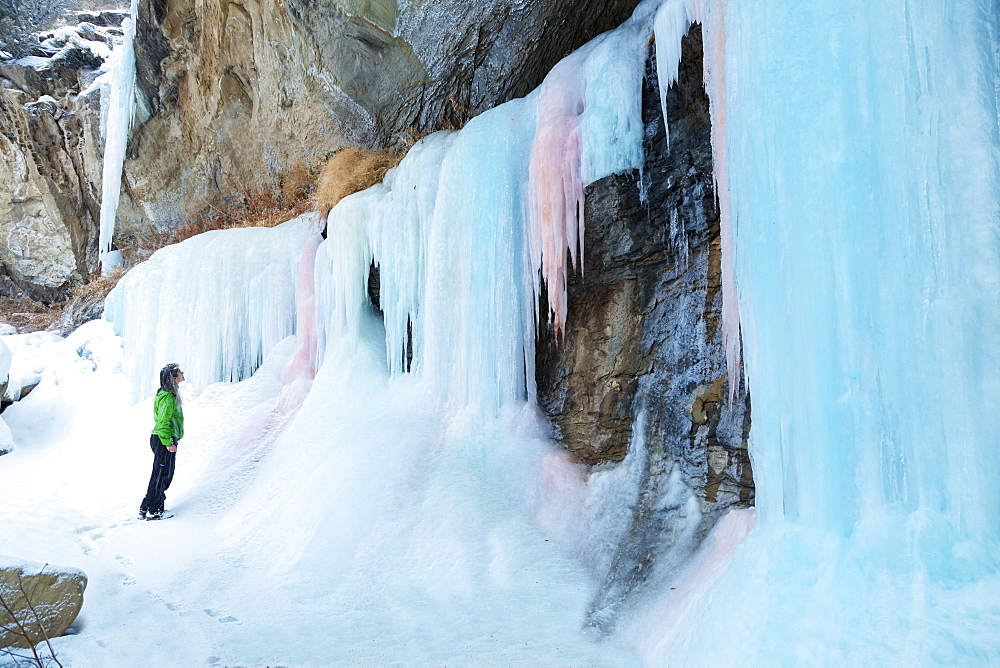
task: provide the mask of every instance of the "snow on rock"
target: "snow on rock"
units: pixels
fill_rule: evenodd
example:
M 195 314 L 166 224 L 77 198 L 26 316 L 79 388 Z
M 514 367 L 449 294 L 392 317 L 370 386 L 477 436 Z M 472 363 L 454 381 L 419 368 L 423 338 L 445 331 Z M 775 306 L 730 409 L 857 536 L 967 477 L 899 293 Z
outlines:
M 0 419 L 0 455 L 7 454 L 13 451 L 15 446 L 13 436 L 6 422 Z
M 53 332 L 33 332 L 25 334 L 16 334 L 4 336 L 2 340 L 10 355 L 7 385 L 3 398 L 10 401 L 19 401 L 37 386 L 50 360 L 51 347 L 63 338 Z
M 9 347 L 0 338 L 0 382 L 6 383 L 11 368 L 12 356 Z M 0 333 L 0 336 L 4 336 L 15 333 L 11 331 Z
M 87 576 L 79 569 L 24 561 L 0 555 L 0 644 L 0 648 L 10 647 L 29 648 L 45 640 L 61 636 L 77 618 L 83 604 L 83 594 L 88 582 Z
M 12 360 L 12 356 L 10 350 L 4 342 L 0 339 L 0 400 L 6 397 L 6 392 L 9 385 L 9 373 Z M 0 417 L 0 455 L 10 453 L 14 447 L 13 437 L 7 424 Z

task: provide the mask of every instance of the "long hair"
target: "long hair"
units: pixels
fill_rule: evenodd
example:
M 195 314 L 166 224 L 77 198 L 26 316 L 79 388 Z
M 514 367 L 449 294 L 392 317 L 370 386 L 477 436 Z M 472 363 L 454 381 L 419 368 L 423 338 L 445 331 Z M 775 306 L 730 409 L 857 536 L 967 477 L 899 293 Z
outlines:
M 181 405 L 181 398 L 179 394 L 177 383 L 174 376 L 180 369 L 178 364 L 170 363 L 163 367 L 159 372 L 160 390 L 168 392 L 174 395 L 178 405 Z

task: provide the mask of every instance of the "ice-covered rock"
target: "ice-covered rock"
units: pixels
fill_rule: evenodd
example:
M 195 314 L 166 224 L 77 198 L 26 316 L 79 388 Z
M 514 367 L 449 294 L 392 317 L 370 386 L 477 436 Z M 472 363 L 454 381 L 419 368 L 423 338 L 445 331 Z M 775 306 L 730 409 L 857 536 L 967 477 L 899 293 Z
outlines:
M 622 605 L 658 572 L 683 562 L 729 508 L 753 505 L 754 489 L 748 452 L 749 402 L 742 379 L 737 377 L 734 402 L 725 401 L 727 379 L 720 323 L 720 229 L 713 182 L 708 101 L 702 82 L 702 45 L 700 25 L 684 41 L 678 82 L 668 93 L 670 142 L 659 109 L 655 58 L 651 49 L 642 97 L 645 126 L 643 169 L 601 179 L 586 188 L 584 275 L 570 274 L 565 335 L 559 342 L 552 328 L 543 335 L 537 358 L 539 402 L 552 417 L 561 443 L 592 467 L 591 489 L 610 475 L 624 479 L 627 501 L 615 518 L 620 542 L 612 541 L 591 558 L 602 579 L 589 620 L 597 629 L 610 630 Z M 590 526 L 580 534 L 595 534 Z

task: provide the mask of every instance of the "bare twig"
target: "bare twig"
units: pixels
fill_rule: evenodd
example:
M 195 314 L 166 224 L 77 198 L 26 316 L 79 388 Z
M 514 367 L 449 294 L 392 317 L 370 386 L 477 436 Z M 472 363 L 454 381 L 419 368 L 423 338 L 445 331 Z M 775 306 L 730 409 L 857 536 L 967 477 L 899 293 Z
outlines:
M 15 612 L 4 598 L 2 593 L 0 593 L 0 606 L 10 615 L 17 630 L 11 630 L 14 636 L 25 638 L 24 641 L 28 644 L 34 660 L 37 666 L 41 667 L 43 664 L 33 644 L 32 644 L 30 635 L 22 622 L 15 613 Z M 13 652 L 7 648 L 3 648 L 3 652 L 13 657 Z M 30 660 L 27 656 L 19 658 Z
M 33 657 L 16 654 L 9 648 L 3 648 L 3 652 L 14 660 L 15 666 L 19 666 L 18 659 L 32 661 L 40 668 L 45 665 L 37 650 L 31 634 L 26 626 L 29 620 L 21 620 L 11 605 L 0 592 L 0 607 L 13 619 L 13 627 L 6 627 L 6 630 L 16 637 L 21 637 L 28 645 Z M 30 592 L 26 592 L 20 572 L 18 572 L 18 587 L 25 601 L 27 607 L 34 619 L 50 653 L 51 659 L 59 668 L 63 667 L 57 658 L 43 623 L 31 599 L 38 584 L 37 578 L 34 582 Z M 48 564 L 45 564 L 39 571 L 39 576 Z
M 46 630 L 42 621 L 36 610 L 29 594 L 25 591 L 20 573 L 18 573 L 18 585 L 21 592 L 25 599 L 28 608 L 34 617 L 43 638 L 48 648 L 53 661 L 61 668 L 62 664 L 57 659 Z M 38 573 L 39 577 L 48 565 L 46 562 Z M 32 595 L 38 584 L 38 579 L 36 579 L 32 588 Z

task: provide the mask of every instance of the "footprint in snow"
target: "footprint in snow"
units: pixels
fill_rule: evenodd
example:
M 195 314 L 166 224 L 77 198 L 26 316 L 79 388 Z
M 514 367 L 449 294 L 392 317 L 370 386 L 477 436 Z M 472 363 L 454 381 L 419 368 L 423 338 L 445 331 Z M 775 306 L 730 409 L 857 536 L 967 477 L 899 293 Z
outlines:
M 77 528 L 73 530 L 73 534 L 81 534 L 93 531 L 97 529 L 102 528 L 98 525 L 85 525 Z
M 223 623 L 227 623 L 238 622 L 238 618 L 231 616 L 227 616 L 218 619 L 219 622 Z M 216 611 L 209 609 L 204 609 L 204 612 L 211 617 L 216 618 L 220 613 Z

